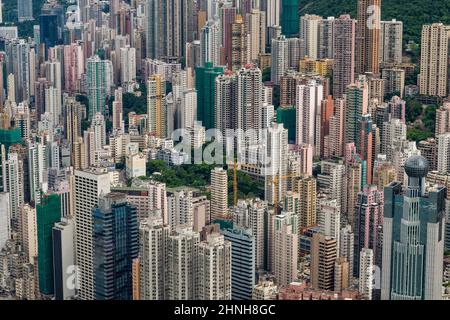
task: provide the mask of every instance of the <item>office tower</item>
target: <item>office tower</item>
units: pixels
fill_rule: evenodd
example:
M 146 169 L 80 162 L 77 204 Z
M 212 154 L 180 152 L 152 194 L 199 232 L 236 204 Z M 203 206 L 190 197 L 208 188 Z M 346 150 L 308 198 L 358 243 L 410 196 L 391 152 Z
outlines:
M 74 222 L 73 218 L 61 218 L 60 222 L 56 223 L 52 229 L 53 268 L 54 282 L 54 290 L 55 300 L 67 300 L 72 299 L 75 295 L 76 281 L 76 269 L 74 265 L 75 261 L 74 232 Z
M 255 278 L 255 260 L 256 256 L 255 247 L 255 238 L 252 234 L 252 230 L 234 227 L 230 229 L 225 229 L 222 233 L 225 239 L 231 243 L 231 298 L 234 300 L 250 300 L 252 296 L 252 291 L 256 281 Z
M 227 171 L 220 167 L 215 167 L 211 172 L 211 221 L 224 218 L 228 216 L 228 180 Z
M 214 67 L 212 63 L 207 62 L 204 67 L 196 67 L 195 71 L 196 75 L 196 83 L 195 87 L 197 90 L 197 120 L 202 122 L 202 124 L 205 128 L 207 130 L 211 128 L 215 128 L 215 80 L 217 76 L 223 74 L 223 67 Z
M 5 192 L 1 192 L 0 195 L 0 250 L 2 250 L 5 246 L 6 242 L 10 239 L 11 235 L 11 224 L 10 203 L 9 205 L 10 198 L 9 193 Z
M 286 0 L 281 2 L 281 14 L 280 18 L 281 22 L 282 33 L 288 37 L 295 36 L 299 34 L 299 10 L 300 6 L 298 1 L 294 0 Z
M 126 88 L 128 92 L 132 91 L 130 86 L 136 79 L 136 49 L 130 46 L 126 46 L 120 48 L 120 78 L 122 86 Z
M 113 80 L 113 70 L 111 61 L 107 60 L 102 60 L 97 55 L 88 59 L 87 58 L 86 68 L 86 72 L 89 106 L 89 118 L 91 119 L 94 114 L 98 112 L 102 114 L 106 114 L 106 100 L 110 93 Z
M 196 277 L 196 287 L 195 300 L 231 300 L 231 254 L 232 250 L 230 242 L 225 240 L 223 235 L 218 232 L 212 232 L 206 236 L 205 240 L 200 242 L 197 247 L 197 255 L 195 259 Z
M 433 23 L 433 24 L 423 25 L 422 29 L 421 46 L 421 50 L 420 73 L 418 77 L 419 89 L 420 95 L 437 96 L 443 97 L 447 95 L 447 91 L 448 63 L 447 59 L 448 51 L 448 27 L 440 23 Z
M 266 11 L 267 17 L 267 27 L 278 26 L 280 26 L 281 3 L 281 0 L 266 0 L 264 4 L 265 4 L 265 8 L 262 7 L 261 9 Z
M 344 135 L 345 111 L 345 99 L 335 99 L 334 102 L 334 114 L 330 118 L 330 125 L 329 144 L 330 148 L 329 152 L 330 156 L 343 156 L 343 149 L 345 137 Z
M 168 237 L 167 242 L 167 247 L 166 251 L 168 264 L 166 268 L 167 272 L 166 284 L 168 288 L 168 294 L 167 299 L 172 300 L 193 300 L 194 298 L 196 282 L 195 265 L 195 259 L 197 255 L 197 247 L 200 241 L 200 234 L 194 231 L 188 226 L 181 226 L 176 228 Z
M 336 199 L 330 199 L 325 198 L 325 199 L 318 199 L 317 222 L 318 227 L 319 225 L 319 232 L 326 236 L 330 237 L 336 240 L 337 256 L 340 256 L 339 250 L 340 248 L 340 240 L 341 218 L 341 209 L 339 204 Z
M 333 59 L 334 37 L 334 25 L 335 17 L 329 17 L 326 19 L 322 19 L 319 24 L 318 29 L 319 38 L 318 43 L 318 59 Z
M 30 53 L 31 49 L 30 44 L 23 39 L 13 39 L 6 42 L 6 71 L 8 75 L 8 98 L 12 97 L 12 93 L 15 93 L 13 102 L 14 101 L 18 103 L 29 99 L 31 90 L 30 85 Z M 10 80 L 14 79 L 14 81 Z
M 45 51 L 45 57 L 49 56 L 48 55 L 48 49 L 56 46 L 57 45 L 62 44 L 63 38 L 64 20 L 65 18 L 64 13 L 64 7 L 57 3 L 45 3 L 42 8 L 39 18 L 40 44 L 44 45 Z
M 381 5 L 381 0 L 358 0 L 357 5 L 356 43 L 356 53 L 355 70 L 357 74 L 363 74 L 367 72 L 371 73 L 377 77 L 379 73 L 380 35 Z
M 402 63 L 403 32 L 403 22 L 393 19 L 390 21 L 381 21 L 380 40 L 380 63 L 391 63 L 398 64 Z
M 428 172 L 428 164 L 425 158 L 416 155 L 408 158 L 404 166 L 405 172 L 408 178 L 408 184 L 404 193 L 402 193 L 402 185 L 398 182 L 394 182 L 384 188 L 385 205 L 383 223 L 383 253 L 381 285 L 381 299 L 401 300 L 438 300 L 442 299 L 442 276 L 444 239 L 445 187 L 433 187 L 425 195 L 425 177 Z
M 293 186 L 293 191 L 297 193 L 301 196 L 299 200 L 299 211 L 298 218 L 299 230 L 311 226 L 316 225 L 317 221 L 317 215 L 316 211 L 317 205 L 317 183 L 316 179 L 311 176 L 307 176 L 296 179 Z
M 91 300 L 95 298 L 94 283 L 94 261 L 93 224 L 92 209 L 97 205 L 101 194 L 108 194 L 110 191 L 110 178 L 109 174 L 106 170 L 99 168 L 94 168 L 85 171 L 81 170 L 75 170 L 75 213 L 76 251 L 76 260 L 79 267 L 79 274 L 80 288 L 78 292 L 80 298 L 84 300 Z
M 306 52 L 305 52 L 308 57 L 315 60 L 318 59 L 319 29 L 319 25 L 322 19 L 322 17 L 315 15 L 311 15 L 307 14 L 307 15 L 300 17 L 300 31 L 299 38 L 304 40 L 305 44 Z
M 438 136 L 437 137 L 438 145 L 437 168 L 438 172 L 443 173 L 450 173 L 450 133 L 445 133 Z
M 316 145 L 320 145 L 320 139 L 317 139 L 316 128 L 316 116 L 320 111 L 322 101 L 324 98 L 323 85 L 311 79 L 306 85 L 297 85 L 297 99 L 296 108 L 297 108 L 296 121 L 297 125 L 296 144 L 308 144 L 312 146 L 315 151 L 316 156 L 317 154 L 316 150 Z
M 33 16 L 32 1 L 33 0 L 17 0 L 17 9 L 18 23 L 26 21 L 34 20 Z
M 23 204 L 20 209 L 20 227 L 19 234 L 21 238 L 21 241 L 25 255 L 25 263 L 29 263 L 34 264 L 38 253 L 37 233 L 36 216 L 36 209 L 28 204 Z
M 162 223 L 164 222 L 160 217 L 152 216 L 140 222 L 139 233 L 139 249 L 140 277 L 139 281 L 140 295 L 140 300 L 162 300 L 167 298 L 168 286 L 165 269 L 168 260 L 167 249 L 168 238 L 170 233 L 170 226 Z
M 9 200 L 11 219 L 11 231 L 15 231 L 18 232 L 20 227 L 20 209 L 24 203 L 24 178 L 23 161 L 19 158 L 19 154 L 15 153 L 8 153 L 8 160 L 4 164 L 4 171 L 5 169 L 4 178 L 5 184 L 4 182 L 5 189 L 9 194 L 10 199 Z
M 220 22 L 217 18 L 213 20 L 208 20 L 206 24 L 202 28 L 200 34 L 200 66 L 204 67 L 207 62 L 213 63 L 211 64 L 215 66 L 220 65 L 220 50 L 221 46 L 220 27 Z M 193 65 L 194 68 L 197 65 Z
M 271 54 L 271 81 L 276 85 L 280 84 L 280 79 L 285 73 L 289 68 L 289 50 L 288 41 L 283 34 L 278 39 L 272 39 L 271 46 L 272 49 Z
M 232 23 L 231 30 L 231 63 L 228 63 L 228 68 L 235 72 L 245 65 L 248 61 L 247 48 L 247 35 L 246 26 L 242 17 L 242 16 L 238 14 L 235 19 L 234 23 Z
M 167 136 L 166 127 L 166 111 L 165 86 L 165 82 L 160 74 L 155 74 L 150 77 L 147 81 L 147 104 L 148 126 L 148 132 L 152 133 L 158 137 L 163 138 Z
M 272 260 L 273 258 L 273 271 L 278 285 L 286 285 L 297 279 L 298 255 L 298 219 L 295 213 L 291 212 L 284 212 L 274 217 L 274 250 Z
M 260 54 L 265 53 L 266 35 L 266 27 L 265 23 L 266 13 L 254 7 L 251 12 L 247 14 L 246 19 L 248 26 L 248 34 L 250 38 L 249 43 L 249 55 L 248 60 L 253 63 L 257 62 Z
M 54 263 L 52 233 L 53 225 L 61 220 L 61 203 L 60 196 L 56 194 L 49 194 L 43 196 L 40 204 L 36 204 L 36 219 L 38 243 L 38 259 L 39 281 L 39 289 L 42 294 L 49 295 L 54 294 L 55 290 L 54 285 L 54 274 L 53 269 Z
M 365 300 L 372 300 L 373 283 L 374 277 L 373 271 L 374 259 L 374 254 L 372 249 L 367 248 L 363 248 L 360 253 L 359 268 L 359 291 L 362 296 Z
M 238 200 L 238 201 L 233 218 L 234 225 L 245 229 L 251 229 L 255 240 L 255 271 L 263 270 L 264 266 L 265 238 L 264 220 L 267 209 L 267 203 L 257 198 L 256 199 L 244 200 Z
M 96 300 L 131 300 L 132 296 L 132 261 L 138 257 L 139 245 L 137 216 L 135 207 L 128 204 L 124 194 L 115 192 L 104 195 L 101 195 L 99 199 L 98 204 L 92 211 L 93 249 L 94 296 Z
M 346 259 L 342 257 L 338 257 L 336 260 L 334 268 L 334 291 L 337 292 L 342 292 L 342 290 L 346 290 L 349 287 L 350 283 L 350 277 L 349 272 L 350 274 L 350 268 L 349 263 Z
M 283 197 L 287 187 L 287 182 L 284 177 L 287 173 L 288 138 L 288 133 L 286 129 L 284 129 L 283 124 L 272 122 L 268 129 L 266 146 L 264 153 L 267 158 L 264 160 L 266 165 L 263 169 L 266 176 L 265 179 L 265 200 L 271 204 L 278 203 Z
M 366 185 L 360 193 L 359 191 L 355 211 L 355 222 L 354 226 L 355 240 L 355 263 L 360 262 L 360 252 L 365 248 L 371 249 L 373 253 L 373 263 L 381 268 L 382 251 L 382 245 L 383 229 L 382 227 L 383 217 L 384 197 L 381 191 L 379 191 L 375 185 Z M 356 275 L 360 268 L 358 264 L 356 264 L 354 270 Z
M 398 68 L 392 69 L 382 69 L 382 78 L 385 84 L 384 91 L 385 94 L 398 95 L 401 99 L 404 95 L 405 75 L 405 70 Z
M 330 237 L 325 236 L 320 233 L 315 233 L 312 238 L 311 245 L 311 284 L 314 289 L 330 290 L 334 290 L 334 269 L 337 253 L 336 240 Z
M 344 226 L 346 227 L 341 228 L 340 233 L 340 234 L 339 256 L 344 257 L 349 263 L 349 278 L 350 280 L 353 276 L 354 260 L 354 234 L 353 229 L 351 225 L 348 224 Z
M 360 76 L 357 82 L 350 85 L 346 88 L 346 100 L 345 131 L 345 143 L 355 142 L 359 141 L 358 121 L 360 120 L 362 116 L 368 113 L 368 85 L 366 80 L 364 76 Z
M 356 21 L 351 19 L 349 15 L 342 15 L 334 21 L 334 53 L 333 58 L 334 62 L 333 71 L 333 98 L 342 98 L 346 91 L 347 86 L 355 82 L 355 43 Z

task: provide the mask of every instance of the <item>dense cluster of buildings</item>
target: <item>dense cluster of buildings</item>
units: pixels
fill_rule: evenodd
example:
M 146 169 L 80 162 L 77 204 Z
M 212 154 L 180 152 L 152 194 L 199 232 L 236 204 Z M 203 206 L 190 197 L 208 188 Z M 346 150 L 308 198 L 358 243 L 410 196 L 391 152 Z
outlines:
M 0 27 L 0 267 L 0 295 L 21 299 L 143 300 L 278 299 L 309 300 L 368 300 L 449 299 L 450 268 L 444 253 L 450 249 L 450 116 L 448 48 L 450 27 L 436 22 L 423 26 L 418 84 L 405 86 L 406 77 L 414 73 L 414 65 L 403 62 L 403 22 L 373 20 L 369 6 L 381 11 L 380 0 L 358 0 L 357 18 L 346 14 L 337 17 L 299 16 L 298 0 L 158 0 L 106 1 L 80 0 L 70 5 L 48 0 L 37 14 L 32 12 L 32 0 L 18 0 L 18 22 L 35 20 L 33 37 L 19 38 L 16 27 Z M 405 97 L 417 94 L 423 103 L 437 103 L 435 136 L 417 143 L 407 139 L 407 109 Z M 207 185 L 169 187 L 159 172 L 148 172 L 149 161 L 168 168 L 212 165 Z M 256 190 L 240 191 L 240 176 L 260 183 L 264 196 L 255 196 Z

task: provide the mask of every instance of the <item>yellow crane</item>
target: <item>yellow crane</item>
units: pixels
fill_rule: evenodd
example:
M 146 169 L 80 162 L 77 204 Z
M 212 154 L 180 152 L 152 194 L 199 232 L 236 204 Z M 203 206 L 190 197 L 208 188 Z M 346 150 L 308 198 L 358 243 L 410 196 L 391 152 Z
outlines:
M 269 184 L 273 184 L 274 186 L 275 191 L 273 196 L 274 202 L 275 214 L 278 214 L 278 187 L 280 178 L 282 181 L 283 181 L 289 178 L 292 178 L 299 177 L 298 173 L 291 173 L 293 174 L 289 174 L 281 176 L 281 178 L 277 175 L 273 176 L 268 176 L 268 182 Z

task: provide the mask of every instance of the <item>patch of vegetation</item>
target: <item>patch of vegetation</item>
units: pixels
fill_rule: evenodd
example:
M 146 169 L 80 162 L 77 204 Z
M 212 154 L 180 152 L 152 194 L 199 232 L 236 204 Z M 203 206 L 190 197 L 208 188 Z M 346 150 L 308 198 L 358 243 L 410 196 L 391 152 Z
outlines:
M 446 24 L 450 24 L 450 2 L 446 0 L 435 0 L 431 1 L 417 0 L 382 0 L 381 16 L 382 20 L 387 20 L 396 19 L 403 22 L 404 26 L 404 33 L 403 38 L 405 43 L 412 41 L 418 44 L 420 43 L 422 25 L 430 23 L 439 22 Z M 353 0 L 344 1 L 340 0 L 300 0 L 300 15 L 308 14 L 317 14 L 324 17 L 331 16 L 337 17 L 341 14 L 347 13 L 356 19 L 357 1 Z
M 194 187 L 205 190 L 208 185 L 210 185 L 211 170 L 219 165 L 211 164 L 213 165 L 203 164 L 197 165 L 185 164 L 185 165 L 169 167 L 162 160 L 150 160 L 147 165 L 147 175 L 149 176 L 158 171 L 160 174 L 153 175 L 153 179 L 166 183 L 167 187 L 172 188 L 184 186 Z M 246 173 L 239 171 L 237 172 L 238 190 L 238 199 L 243 199 L 257 197 L 264 199 L 264 184 L 254 179 Z M 232 167 L 228 171 L 228 201 L 230 205 L 233 203 L 233 197 L 234 193 L 233 184 L 234 177 Z

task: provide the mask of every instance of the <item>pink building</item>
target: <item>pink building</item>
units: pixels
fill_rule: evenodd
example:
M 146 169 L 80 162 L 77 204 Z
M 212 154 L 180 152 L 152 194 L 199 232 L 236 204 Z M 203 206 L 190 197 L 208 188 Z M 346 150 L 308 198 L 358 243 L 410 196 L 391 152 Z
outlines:
M 80 84 L 81 76 L 84 71 L 84 62 L 83 51 L 81 45 L 76 43 L 72 43 L 72 44 L 64 46 L 64 71 L 65 91 L 71 92 L 75 92 L 80 91 Z

